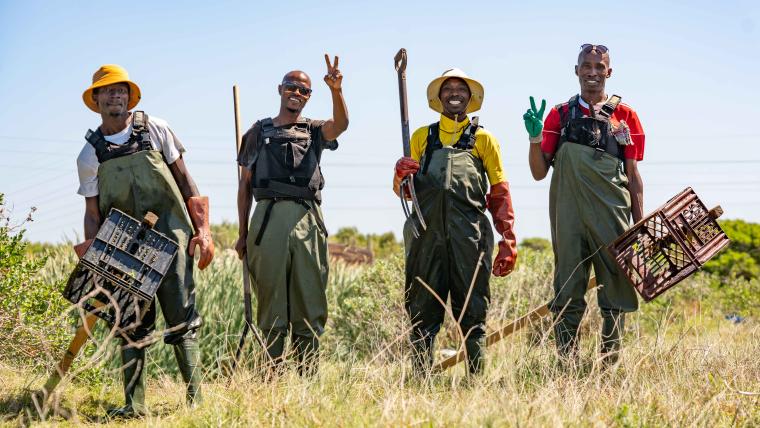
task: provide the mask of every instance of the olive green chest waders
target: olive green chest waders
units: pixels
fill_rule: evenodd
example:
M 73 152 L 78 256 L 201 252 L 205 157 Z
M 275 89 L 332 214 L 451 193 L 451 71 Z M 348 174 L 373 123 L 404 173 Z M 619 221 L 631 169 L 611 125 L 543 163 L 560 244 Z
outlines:
M 197 341 L 197 330 L 201 324 L 201 318 L 195 309 L 195 298 L 192 260 L 187 253 L 188 241 L 194 232 L 180 192 L 169 169 L 160 152 L 149 149 L 140 149 L 131 154 L 108 158 L 101 156 L 103 145 L 107 145 L 101 134 L 92 140 L 101 161 L 98 171 L 99 206 L 102 218 L 106 216 L 111 208 L 117 208 L 136 218 L 142 218 L 149 210 L 160 217 L 154 228 L 177 241 L 180 249 L 156 295 L 169 331 L 164 336 L 164 342 L 173 346 L 182 377 L 188 386 L 187 397 L 190 402 L 199 398 L 200 378 L 200 354 Z M 146 339 L 154 329 L 156 312 L 154 301 L 144 317 L 141 325 L 129 334 L 131 341 L 139 343 L 130 345 L 126 340 L 121 351 L 124 375 L 126 406 L 115 413 L 145 412 L 143 372 L 145 361 Z
M 609 354 L 613 361 L 617 358 L 624 321 L 624 313 L 637 310 L 638 302 L 635 292 L 624 275 L 620 273 L 605 247 L 626 230 L 629 224 L 631 202 L 622 160 L 599 147 L 570 142 L 560 144 L 554 159 L 550 190 L 550 218 L 553 248 L 555 257 L 554 287 L 555 295 L 550 307 L 557 317 L 555 332 L 558 348 L 562 356 L 573 357 L 577 350 L 577 331 L 586 308 L 585 294 L 592 264 L 599 286 L 597 290 L 598 302 L 603 317 L 602 338 L 602 354 Z
M 247 243 L 247 260 L 257 303 L 257 323 L 266 338 L 269 355 L 277 366 L 283 361 L 285 339 L 290 331 L 292 335 L 291 341 L 300 374 L 313 375 L 318 367 L 319 336 L 323 333 L 328 314 L 326 292 L 329 270 L 327 244 L 327 234 L 319 204 L 321 200 L 320 191 L 324 184 L 319 164 L 323 148 L 336 148 L 338 143 L 322 141 L 320 128 L 307 119 L 282 127 L 275 127 L 271 119 L 260 121 L 261 128 L 253 171 L 253 194 L 257 202 L 250 222 Z
M 481 160 L 472 155 L 471 150 L 474 144 L 474 135 L 470 138 L 470 132 L 464 132 L 459 142 L 454 147 L 442 147 L 438 135 L 438 127 L 435 123 L 430 128 L 427 149 L 421 160 L 421 169 L 413 179 L 421 211 L 428 227 L 418 238 L 412 237 L 410 220 L 405 224 L 406 270 L 405 306 L 413 326 L 411 338 L 414 353 L 413 362 L 418 371 L 428 370 L 432 364 L 434 340 L 444 319 L 445 309 L 438 300 L 419 280 L 423 281 L 445 302 L 450 295 L 454 317 L 461 318 L 460 326 L 464 335 L 469 371 L 473 373 L 481 371 L 485 332 L 485 320 L 490 298 L 489 283 L 492 262 L 493 236 L 491 226 L 485 214 L 488 180 Z M 466 297 L 474 278 L 472 293 Z

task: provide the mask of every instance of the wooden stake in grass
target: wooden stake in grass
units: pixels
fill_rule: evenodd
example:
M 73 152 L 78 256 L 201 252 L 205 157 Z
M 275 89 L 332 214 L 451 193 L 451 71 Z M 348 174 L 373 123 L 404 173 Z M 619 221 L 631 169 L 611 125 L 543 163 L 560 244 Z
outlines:
M 496 343 L 526 326 L 550 314 L 550 310 L 548 304 L 533 309 L 527 314 L 503 326 L 499 329 L 487 335 L 486 340 L 486 347 L 490 346 Z M 464 350 L 460 350 L 457 354 L 446 359 L 436 364 L 432 368 L 433 372 L 438 372 L 443 371 L 451 367 L 464 360 L 466 356 Z M 597 287 L 596 277 L 591 277 L 589 281 L 587 290 Z

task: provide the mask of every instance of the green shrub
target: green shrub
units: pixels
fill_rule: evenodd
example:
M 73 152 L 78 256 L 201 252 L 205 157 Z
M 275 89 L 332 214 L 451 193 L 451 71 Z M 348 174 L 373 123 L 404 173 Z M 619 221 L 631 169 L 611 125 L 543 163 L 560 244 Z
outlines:
M 67 305 L 60 296 L 61 281 L 47 281 L 40 273 L 48 259 L 47 255 L 30 256 L 27 250 L 27 243 L 23 240 L 25 223 L 32 220 L 31 211 L 21 224 L 12 224 L 11 214 L 5 204 L 4 195 L 0 192 L 0 338 L 0 360 L 13 361 L 25 365 L 51 360 L 62 348 L 68 337 L 66 323 L 62 323 L 60 317 Z
M 704 265 L 704 269 L 708 272 L 727 277 L 741 277 L 745 279 L 760 278 L 760 224 L 748 222 L 741 220 L 726 220 L 719 223 L 731 241 L 729 248 Z

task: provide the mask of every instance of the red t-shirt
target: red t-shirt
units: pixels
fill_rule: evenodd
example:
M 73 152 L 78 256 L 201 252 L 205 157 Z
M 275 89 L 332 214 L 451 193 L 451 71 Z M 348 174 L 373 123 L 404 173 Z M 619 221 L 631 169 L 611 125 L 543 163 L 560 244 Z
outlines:
M 624 157 L 627 159 L 635 159 L 639 161 L 643 160 L 645 141 L 645 135 L 641 124 L 637 114 L 630 106 L 621 102 L 613 113 L 610 119 L 613 126 L 617 127 L 620 121 L 624 120 L 629 127 L 631 139 L 634 144 L 624 146 Z M 544 123 L 541 148 L 544 153 L 551 154 L 555 153 L 560 138 L 561 124 L 560 113 L 555 106 L 549 113 Z M 589 110 L 582 105 L 578 105 L 584 117 L 589 114 Z M 567 102 L 559 106 L 566 114 L 569 107 Z

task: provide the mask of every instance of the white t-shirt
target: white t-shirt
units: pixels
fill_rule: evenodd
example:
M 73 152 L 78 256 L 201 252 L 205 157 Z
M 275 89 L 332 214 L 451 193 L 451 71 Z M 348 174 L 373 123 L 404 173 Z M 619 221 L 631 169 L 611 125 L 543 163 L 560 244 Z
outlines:
M 162 119 L 148 115 L 148 127 L 151 143 L 154 149 L 162 152 L 165 160 L 169 165 L 175 162 L 186 150 L 176 136 L 169 127 L 168 123 Z M 85 197 L 93 197 L 98 195 L 98 182 L 97 173 L 99 165 L 95 149 L 90 143 L 86 142 L 77 159 L 77 167 L 80 185 L 77 193 Z M 127 128 L 116 134 L 103 136 L 108 142 L 119 145 L 127 142 L 132 132 L 131 117 Z

